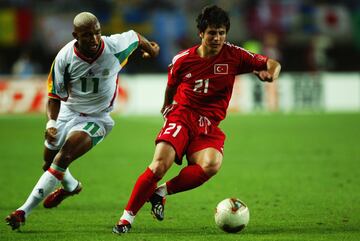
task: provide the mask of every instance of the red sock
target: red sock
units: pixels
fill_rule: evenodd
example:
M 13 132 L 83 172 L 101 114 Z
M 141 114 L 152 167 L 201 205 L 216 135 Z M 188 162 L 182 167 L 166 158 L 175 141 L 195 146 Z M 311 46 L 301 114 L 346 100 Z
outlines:
M 148 168 L 147 168 L 144 173 L 141 174 L 137 180 L 133 189 L 129 200 L 125 209 L 126 211 L 130 211 L 134 215 L 135 215 L 154 192 L 157 186 L 157 182 L 162 178 L 155 176 L 153 172 Z
M 192 189 L 197 187 L 201 185 L 205 182 L 210 178 L 204 171 L 201 166 L 200 166 L 196 164 L 195 165 L 191 165 L 187 166 L 180 171 L 179 175 L 170 180 L 171 181 L 166 182 L 167 190 L 168 194 L 172 194 Z

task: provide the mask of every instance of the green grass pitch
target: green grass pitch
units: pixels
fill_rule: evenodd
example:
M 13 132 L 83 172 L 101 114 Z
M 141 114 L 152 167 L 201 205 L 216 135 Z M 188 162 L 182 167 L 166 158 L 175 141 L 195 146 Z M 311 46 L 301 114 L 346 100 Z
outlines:
M 71 171 L 84 185 L 83 192 L 79 195 L 68 199 L 56 209 L 47 210 L 40 206 L 32 212 L 21 232 L 11 231 L 4 221 L 0 224 L 0 240 L 82 240 L 129 240 L 133 241 L 196 240 L 216 241 L 221 240 L 304 240 L 308 241 L 335 240 L 360 240 L 360 114 L 271 114 L 267 115 L 231 115 L 222 123 L 222 127 L 227 135 L 223 165 L 219 173 L 200 188 L 168 197 L 164 222 L 158 222 L 150 216 L 150 206 L 148 202 L 139 213 L 130 233 L 119 236 L 112 234 L 111 229 L 121 214 L 137 177 L 151 161 L 154 147 L 154 138 L 162 124 L 162 117 L 115 117 L 116 125 L 110 135 L 105 140 L 84 156 L 74 162 L 71 167 Z M 36 115 L 0 116 L 0 218 L 4 220 L 5 216 L 23 203 L 39 178 L 41 173 L 45 117 Z M 215 226 L 213 214 L 216 203 L 227 197 L 238 197 L 248 204 L 250 211 L 250 222 L 247 228 L 238 234 L 226 234 Z M 178 173 L 181 167 L 174 165 L 163 180 L 166 180 Z

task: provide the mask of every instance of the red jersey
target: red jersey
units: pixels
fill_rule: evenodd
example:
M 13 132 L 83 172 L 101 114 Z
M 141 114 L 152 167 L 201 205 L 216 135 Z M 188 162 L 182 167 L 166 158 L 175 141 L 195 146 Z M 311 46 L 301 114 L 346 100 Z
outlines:
M 249 73 L 255 70 L 266 70 L 267 57 L 258 54 L 254 54 L 238 46 L 225 42 L 220 52 L 215 56 L 208 58 L 201 58 L 196 52 L 198 45 L 181 52 L 174 57 L 168 71 L 168 87 L 178 87 L 174 99 L 178 104 L 186 107 L 192 109 L 199 114 L 207 117 L 218 123 L 225 118 L 227 110 L 232 93 L 235 76 L 239 74 Z

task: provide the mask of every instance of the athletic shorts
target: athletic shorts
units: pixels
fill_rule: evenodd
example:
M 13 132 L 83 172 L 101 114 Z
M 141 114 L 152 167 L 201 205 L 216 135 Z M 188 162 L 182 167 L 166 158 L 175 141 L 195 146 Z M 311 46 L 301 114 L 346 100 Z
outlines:
M 86 115 L 71 110 L 64 105 L 62 105 L 56 124 L 57 132 L 56 141 L 52 144 L 48 143 L 46 139 L 44 145 L 51 150 L 60 150 L 64 144 L 67 137 L 71 132 L 76 131 L 82 131 L 87 133 L 91 137 L 93 146 L 101 142 L 105 137 L 112 129 L 114 125 L 114 121 L 113 120 L 108 112 Z
M 181 166 L 183 156 L 186 155 L 188 159 L 193 153 L 211 147 L 216 149 L 223 154 L 224 143 L 226 136 L 217 125 L 217 123 L 204 116 L 200 115 L 191 109 L 177 105 L 172 105 L 170 110 L 166 113 L 165 122 L 155 141 L 156 144 L 163 141 L 172 145 L 176 152 L 176 158 L 175 162 Z

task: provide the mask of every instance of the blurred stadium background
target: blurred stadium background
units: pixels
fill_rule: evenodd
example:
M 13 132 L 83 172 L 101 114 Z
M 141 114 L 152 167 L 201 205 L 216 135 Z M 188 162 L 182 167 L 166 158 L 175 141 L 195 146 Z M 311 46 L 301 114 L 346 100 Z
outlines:
M 195 21 L 197 15 L 203 6 L 215 3 L 227 10 L 231 17 L 231 27 L 228 37 L 229 41 L 258 53 L 262 53 L 279 60 L 283 67 L 283 73 L 279 81 L 274 85 L 263 85 L 249 76 L 239 77 L 236 84 L 230 110 L 232 112 L 312 110 L 317 111 L 360 111 L 360 65 L 358 59 L 360 55 L 360 2 L 355 0 L 333 1 L 243 0 L 194 1 L 190 0 L 171 1 L 167 0 L 106 0 L 100 1 L 44 0 L 0 0 L 0 113 L 43 112 L 46 94 L 44 85 L 47 73 L 56 54 L 63 45 L 72 39 L 72 19 L 79 11 L 90 11 L 96 14 L 102 24 L 103 35 L 107 35 L 133 29 L 160 43 L 162 55 L 155 61 L 146 61 L 141 59 L 139 53 L 134 53 L 121 76 L 117 111 L 127 114 L 157 114 L 161 104 L 163 89 L 166 83 L 166 67 L 176 53 L 199 42 Z

